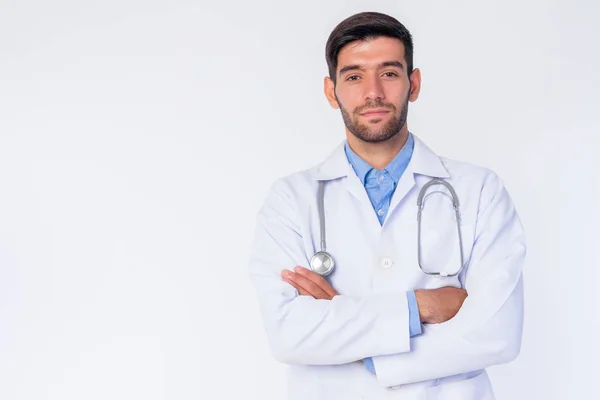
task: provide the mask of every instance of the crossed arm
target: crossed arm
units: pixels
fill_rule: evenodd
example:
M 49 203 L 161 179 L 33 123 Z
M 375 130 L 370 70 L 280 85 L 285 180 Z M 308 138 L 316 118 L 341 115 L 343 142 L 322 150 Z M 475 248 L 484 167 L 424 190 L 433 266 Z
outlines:
M 453 287 L 443 287 L 438 289 L 422 290 L 415 290 L 419 312 L 419 316 L 421 323 L 434 324 L 445 322 L 454 317 L 460 308 L 467 296 L 466 290 Z M 299 295 L 304 296 L 309 296 L 315 299 L 330 300 L 339 294 L 323 277 L 301 266 L 295 266 L 294 271 L 286 270 L 282 270 L 281 275 L 282 279 L 298 290 Z
M 479 214 L 475 241 L 470 263 L 465 276 L 465 293 L 453 288 L 442 288 L 435 291 L 416 291 L 421 320 L 425 325 L 423 335 L 410 339 L 408 331 L 408 308 L 405 293 L 378 293 L 363 298 L 341 295 L 306 269 L 284 273 L 287 265 L 309 265 L 303 251 L 303 243 L 292 199 L 285 195 L 285 188 L 274 187 L 260 212 L 250 266 L 250 276 L 256 287 L 267 334 L 274 356 L 282 362 L 291 364 L 336 365 L 372 357 L 379 381 L 386 386 L 410 383 L 473 371 L 512 360 L 519 354 L 522 328 L 523 291 L 521 273 L 525 250 L 522 228 L 511 201 L 503 186 L 497 180 Z
M 442 288 L 427 290 L 415 290 L 415 296 L 417 303 L 417 308 L 419 312 L 417 316 L 419 323 L 436 324 L 447 321 L 455 316 L 467 296 L 467 292 L 463 289 L 452 287 L 442 287 Z M 321 276 L 301 266 L 295 266 L 294 272 L 287 270 L 283 270 L 281 274 L 283 280 L 297 289 L 300 296 L 309 296 L 315 299 L 331 300 L 335 296 L 339 295 L 335 289 Z M 364 359 L 365 365 L 370 372 L 376 374 L 373 357 Z M 411 313 L 410 317 L 412 322 L 413 317 Z

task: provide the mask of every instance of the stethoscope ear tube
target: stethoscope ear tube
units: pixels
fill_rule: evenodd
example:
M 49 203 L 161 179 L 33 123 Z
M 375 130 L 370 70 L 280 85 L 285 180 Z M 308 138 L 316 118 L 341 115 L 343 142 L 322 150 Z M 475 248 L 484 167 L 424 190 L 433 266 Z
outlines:
M 318 204 L 317 203 L 320 229 L 320 250 L 314 254 L 310 261 L 311 270 L 323 276 L 330 274 L 333 270 L 335 266 L 333 258 L 326 250 L 326 232 L 324 210 L 324 181 L 319 181 L 318 184 L 317 196 Z
M 452 277 L 456 276 L 462 271 L 464 264 L 464 257 L 462 236 L 460 226 L 460 216 L 459 199 L 452 185 L 446 181 L 438 178 L 433 178 L 422 187 L 418 195 L 417 202 L 417 230 L 418 264 L 420 269 L 427 275 L 446 277 Z M 421 245 L 421 227 L 423 206 L 427 190 L 434 185 L 441 185 L 445 187 L 449 190 L 452 200 L 453 207 L 455 212 L 460 251 L 460 265 L 458 269 L 452 273 L 444 271 L 436 272 L 428 271 L 423 267 Z M 318 181 L 317 204 L 319 221 L 320 239 L 320 250 L 314 254 L 310 261 L 310 267 L 312 271 L 324 276 L 329 274 L 333 271 L 335 264 L 332 256 L 327 252 L 326 245 L 326 231 L 324 209 L 324 187 L 325 181 Z
M 320 229 L 320 252 L 326 252 L 326 233 L 324 213 L 324 181 L 319 181 L 318 186 L 318 210 Z
M 462 236 L 460 226 L 460 214 L 459 199 L 452 185 L 446 181 L 438 178 L 433 178 L 422 187 L 418 195 L 417 202 L 417 216 L 418 226 L 417 230 L 418 264 L 421 270 L 428 275 L 444 277 L 453 277 L 458 275 L 462 270 L 464 266 L 464 256 Z M 423 205 L 425 195 L 429 187 L 434 185 L 441 185 L 445 187 L 449 190 L 451 196 L 456 219 L 457 230 L 459 242 L 460 260 L 460 266 L 456 271 L 452 273 L 444 271 L 436 272 L 432 272 L 428 271 L 423 267 L 421 245 L 421 225 Z

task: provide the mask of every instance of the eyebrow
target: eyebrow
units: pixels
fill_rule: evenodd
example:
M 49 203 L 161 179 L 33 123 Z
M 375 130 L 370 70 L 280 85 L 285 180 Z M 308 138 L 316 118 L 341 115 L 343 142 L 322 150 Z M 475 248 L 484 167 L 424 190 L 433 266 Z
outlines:
M 402 70 L 404 69 L 404 67 L 402 63 L 398 61 L 386 61 L 379 64 L 378 67 L 379 68 L 387 67 L 391 66 L 396 67 Z M 351 65 L 347 65 L 340 69 L 339 74 L 340 75 L 341 75 L 346 72 L 354 70 L 364 70 L 364 68 L 357 64 L 353 64 Z

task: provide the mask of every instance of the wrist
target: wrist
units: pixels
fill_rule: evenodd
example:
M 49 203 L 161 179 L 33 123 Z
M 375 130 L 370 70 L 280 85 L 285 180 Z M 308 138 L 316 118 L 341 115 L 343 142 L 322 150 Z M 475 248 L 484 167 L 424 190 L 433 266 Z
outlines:
M 429 323 L 430 319 L 432 316 L 431 308 L 430 308 L 428 300 L 428 290 L 416 290 L 414 291 L 419 313 L 419 318 L 422 323 Z

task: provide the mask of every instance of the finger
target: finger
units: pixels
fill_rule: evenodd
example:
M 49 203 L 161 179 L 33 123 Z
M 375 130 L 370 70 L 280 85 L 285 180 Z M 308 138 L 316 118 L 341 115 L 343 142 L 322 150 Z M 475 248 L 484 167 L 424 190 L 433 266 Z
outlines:
M 298 290 L 300 296 L 301 295 L 313 297 L 309 292 L 300 287 L 295 288 Z
M 294 287 L 299 288 L 307 292 L 316 299 L 321 299 L 328 298 L 328 294 L 321 289 L 315 284 L 311 281 L 299 275 L 294 273 L 287 278 L 293 285 Z
M 293 277 L 294 273 L 288 270 L 282 270 L 281 275 L 282 279 L 293 287 L 298 291 L 300 295 L 304 295 L 309 296 L 316 298 L 316 296 L 314 295 L 308 290 L 304 288 L 297 282 L 293 280 Z
M 320 299 L 326 299 L 330 300 L 338 294 L 328 283 L 328 282 L 319 275 L 305 268 L 299 266 L 294 269 L 301 270 L 309 276 L 305 276 L 286 270 L 282 271 L 282 277 L 286 278 L 294 282 L 293 286 L 297 289 L 301 288 L 305 292 L 309 293 L 312 297 Z
M 330 298 L 334 297 L 334 296 L 338 295 L 337 291 L 330 285 L 324 277 L 310 270 L 300 266 L 298 266 L 293 269 L 296 273 L 308 279 L 321 288 L 324 292 L 328 294 Z
M 318 299 L 329 299 L 332 297 L 316 284 L 312 281 L 301 275 L 296 273 L 293 273 L 286 278 L 295 283 L 307 291 L 314 297 Z
M 300 286 L 299 284 L 292 281 L 288 279 L 284 279 L 284 281 L 291 285 L 293 287 L 297 290 L 299 295 L 302 295 L 311 297 L 316 298 L 315 296 L 311 294 L 311 293 Z

